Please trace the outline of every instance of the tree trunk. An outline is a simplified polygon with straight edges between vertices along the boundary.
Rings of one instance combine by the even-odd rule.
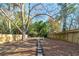
[[[66,31],[66,19],[67,15],[66,12],[67,14],[67,9],[65,9],[67,6],[66,2],[65,4],[63,4],[62,10],[63,8],[62,12],[63,22],[63,31]]]
[[[9,33],[12,34],[11,23],[9,19],[8,23],[9,29]]]
[[[69,30],[70,30],[73,23],[74,18],[73,20],[72,18],[70,25],[69,26]]]
[[[66,18],[64,16],[63,25],[63,31],[66,31]]]
[[[29,28],[30,22],[30,2],[28,5],[28,22],[26,30],[27,30],[26,32],[28,33],[28,26]]]
[[[26,34],[26,29],[25,31],[26,27],[24,16],[24,5],[25,4],[21,3],[21,14],[22,26],[23,27],[22,32],[23,30],[22,35],[22,40],[26,40],[25,36]]]

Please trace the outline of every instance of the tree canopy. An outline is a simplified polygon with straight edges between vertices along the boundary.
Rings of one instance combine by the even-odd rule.
[[[32,33],[38,34],[36,33],[37,32],[42,32],[40,33],[42,34],[38,33],[41,34],[37,36],[41,36],[45,34],[42,33],[43,30],[44,33],[44,30],[48,32],[49,31],[45,29],[47,29],[49,25],[47,27],[47,23],[43,23],[49,20],[49,23],[53,26],[51,27],[53,31],[59,31],[59,30],[63,31],[75,29],[79,29],[79,22],[78,20],[79,16],[78,12],[79,14],[79,4],[71,3],[73,4],[69,3],[26,3],[28,4],[20,3],[1,3],[0,6],[0,33],[13,34],[24,34],[22,35],[30,33],[29,31],[34,30],[35,28],[35,30],[36,32],[35,32]],[[41,21],[37,22],[35,22],[39,20],[43,20],[43,22]],[[51,20],[50,22],[49,18],[50,16]],[[28,27],[32,27],[31,29]],[[42,30],[40,31],[40,27]],[[36,27],[38,29],[36,30]],[[37,25],[34,25],[35,24]],[[42,28],[43,27],[45,28]]]

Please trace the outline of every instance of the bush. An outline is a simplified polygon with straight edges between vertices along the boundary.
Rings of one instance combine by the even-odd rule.
[[[28,36],[29,35],[30,36],[34,36],[32,37],[36,36],[37,37],[38,36],[43,37],[47,37],[47,35],[50,29],[50,26],[48,22],[39,21],[37,22],[36,22],[32,24],[31,25],[29,28]]]

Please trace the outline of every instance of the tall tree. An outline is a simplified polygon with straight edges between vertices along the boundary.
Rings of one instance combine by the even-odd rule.
[[[76,10],[75,5],[76,4],[71,4],[64,3],[60,4],[57,4],[61,7],[60,14],[60,18],[63,22],[62,21],[63,25],[62,28],[63,26],[62,31],[66,31],[67,27],[66,28],[67,22],[66,24],[67,20],[67,17],[71,14]]]

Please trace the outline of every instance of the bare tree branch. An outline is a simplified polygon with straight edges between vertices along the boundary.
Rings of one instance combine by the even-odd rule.
[[[30,19],[32,19],[37,16],[44,15],[46,15],[53,19],[55,19],[53,17],[47,14],[36,14]]]
[[[2,10],[2,12],[8,19],[9,20],[16,26],[21,33],[22,33],[22,30],[11,20],[3,9],[0,9],[1,12]]]

